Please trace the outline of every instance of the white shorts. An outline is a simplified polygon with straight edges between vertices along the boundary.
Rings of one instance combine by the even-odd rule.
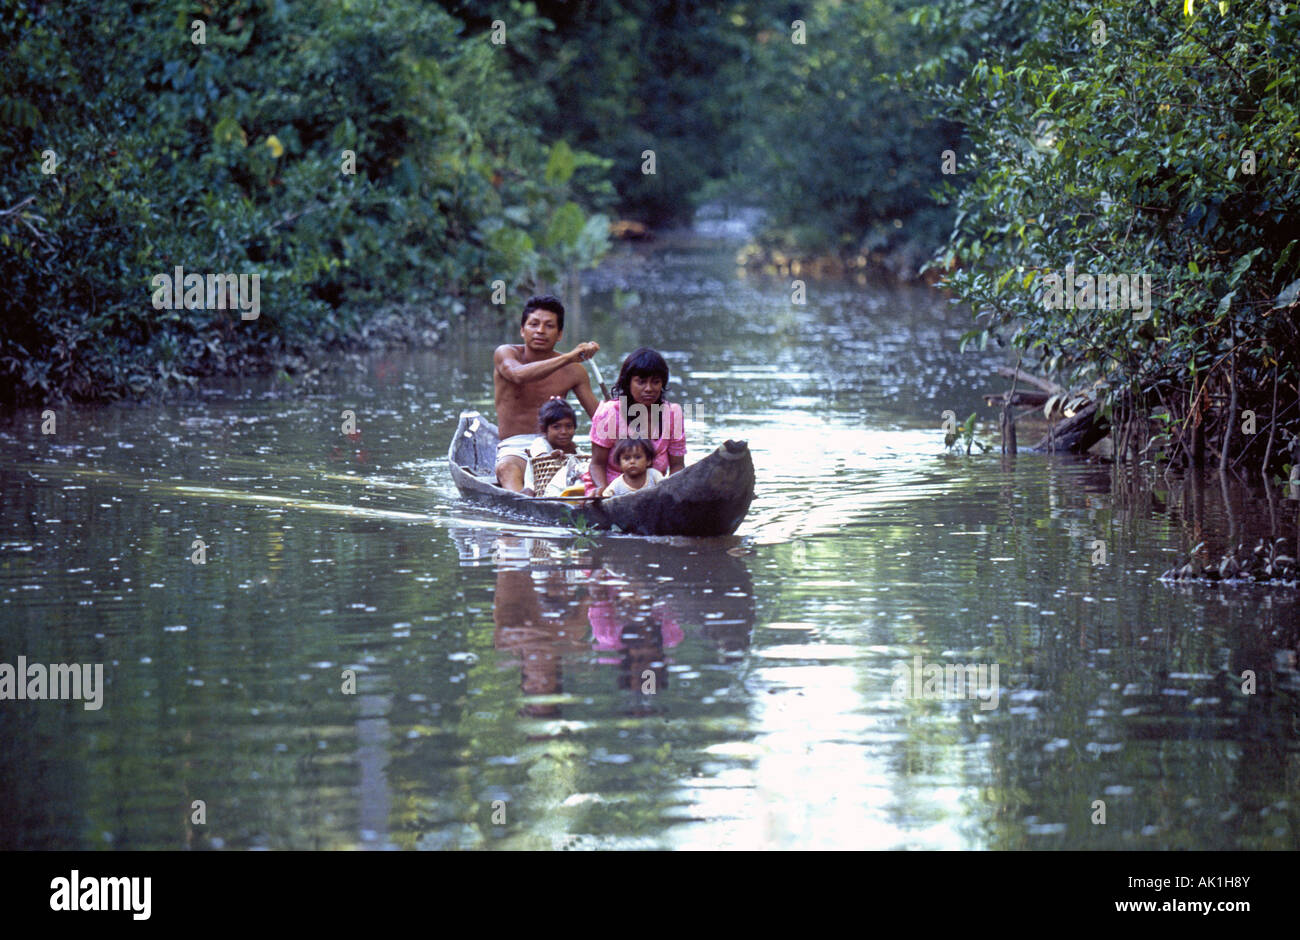
[[[528,449],[537,436],[535,432],[516,435],[500,440],[498,445],[496,461],[499,466],[507,457],[517,457],[527,463],[529,458]]]

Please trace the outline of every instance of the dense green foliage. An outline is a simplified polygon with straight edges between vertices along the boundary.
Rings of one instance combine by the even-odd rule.
[[[541,0],[524,8],[547,18],[555,26],[527,44],[510,44],[517,78],[542,83],[551,92],[540,104],[539,117],[548,133],[573,137],[580,146],[611,160],[620,214],[656,225],[686,221],[702,201],[713,199],[763,208],[768,215],[766,240],[798,253],[874,251],[910,239],[929,248],[937,246],[950,228],[952,213],[929,198],[937,155],[960,138],[957,127],[932,117],[923,95],[898,90],[887,77],[916,63],[924,48],[905,13],[910,3],[886,0],[846,3],[830,0],[799,4],[769,0],[584,0]],[[485,30],[495,16],[475,3],[445,0],[448,10]],[[642,172],[644,151],[655,151],[656,173]]]
[[[752,49],[756,80],[747,88],[745,111],[747,129],[737,182],[742,190],[758,194],[768,215],[768,239],[795,253],[895,251],[906,242],[928,255],[951,228],[952,212],[930,198],[940,154],[960,141],[960,127],[931,116],[922,95],[900,89],[890,76],[915,64],[924,50],[900,3],[881,0],[852,3],[816,3],[799,12],[804,22],[804,43],[797,44],[789,22],[772,21]]]
[[[540,92],[534,99],[534,115],[548,135],[564,137],[611,161],[610,178],[618,193],[618,210],[625,216],[658,226],[689,221],[704,186],[734,166],[745,128],[736,114],[746,79],[744,69],[755,30],[744,11],[774,4],[734,2],[677,2],[673,0],[550,0],[516,5],[510,14],[467,0],[443,0],[446,9],[485,33],[498,18],[511,30],[507,47],[516,79]],[[530,33],[526,41],[516,42],[513,22],[540,16],[550,29]],[[647,149],[654,152],[654,173],[645,171]]]
[[[1088,382],[1108,415],[1118,406],[1122,439],[1137,446],[1148,434],[1154,412],[1167,431],[1152,436],[1156,446],[1199,461],[1207,442],[1236,462],[1247,449],[1258,462],[1269,447],[1275,460],[1287,436],[1273,430],[1296,426],[1300,254],[1294,215],[1300,196],[1300,83],[1293,60],[1300,37],[1300,9],[1259,0],[1206,3],[1113,0],[1070,4],[954,0],[916,13],[948,52],[932,61],[924,78],[957,72],[959,79],[941,87],[948,114],[969,130],[959,161],[975,179],[957,195],[958,220],[946,260],[963,265],[947,282],[961,299],[971,302],[982,325],[969,338],[1004,338],[1072,386]],[[1149,273],[1154,297],[1149,322],[1127,309],[1045,309],[1045,276],[1068,266],[1098,275]],[[1257,415],[1255,434],[1242,416],[1249,409]]]
[[[605,243],[605,219],[584,209],[609,196],[602,161],[540,136],[527,113],[527,94],[502,65],[503,49],[482,36],[467,37],[456,19],[418,0],[222,4],[218,12],[187,2],[138,6],[71,0],[59,4],[11,4],[0,16],[0,44],[6,51],[0,82],[0,161],[13,170],[0,179],[0,268],[9,307],[0,331],[0,390],[6,397],[97,396],[193,377],[267,352],[344,340],[365,326],[379,303],[404,304],[441,319],[470,300],[486,303],[497,278],[512,287],[547,281],[600,255]],[[259,274],[261,318],[241,322],[238,310],[154,310],[150,280],[180,265],[190,272]],[[514,39],[528,41],[524,23]]]
[[[0,268],[13,314],[0,328],[0,397],[97,397],[179,381],[315,345],[345,342],[368,328],[380,304],[399,309],[403,320],[432,322],[487,299],[497,278],[518,289],[556,284],[602,255],[607,210],[657,225],[684,221],[707,198],[767,209],[770,241],[800,252],[877,250],[903,240],[936,245],[948,219],[922,191],[940,142],[918,96],[899,93],[880,78],[913,62],[907,22],[888,0],[849,5],[823,0],[803,8],[771,0],[691,3],[668,0],[511,1],[489,11],[474,3],[409,0],[127,4],[66,0],[56,4],[12,3],[0,15],[0,159],[15,170],[0,181]],[[151,279],[180,265],[187,273],[259,275],[261,317],[245,322],[232,310],[154,310]]]

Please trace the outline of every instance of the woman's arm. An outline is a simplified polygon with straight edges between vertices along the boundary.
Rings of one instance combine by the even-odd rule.
[[[684,415],[680,405],[672,405],[670,442],[667,449],[669,462],[669,475],[679,472],[685,468],[686,442],[684,424]]]
[[[603,492],[608,484],[606,471],[609,449],[592,442],[592,456],[589,466],[589,473],[593,483],[597,488],[597,492]]]

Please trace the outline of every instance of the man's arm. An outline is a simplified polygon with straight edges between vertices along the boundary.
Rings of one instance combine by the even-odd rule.
[[[582,343],[569,352],[537,362],[525,364],[520,361],[518,352],[512,345],[503,345],[498,347],[494,354],[494,363],[496,371],[507,381],[513,384],[524,384],[540,380],[571,364],[590,357],[599,347],[594,343]]]
[[[599,401],[595,395],[590,383],[590,379],[585,369],[581,369],[581,378],[573,387],[576,397],[590,419],[599,405]]]

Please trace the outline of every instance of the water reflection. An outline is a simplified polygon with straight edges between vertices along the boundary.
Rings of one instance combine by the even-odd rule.
[[[562,658],[566,653],[572,655],[584,650],[590,601],[581,590],[578,569],[539,568],[535,575],[527,566],[528,557],[538,545],[537,540],[502,535],[497,541],[498,567],[493,601],[494,645],[497,650],[511,655],[506,664],[518,664],[521,674],[520,690],[532,700],[520,708],[519,715],[541,718],[557,718],[562,715],[559,703],[540,700],[563,693]],[[524,565],[514,563],[521,554]]]
[[[477,565],[490,558],[496,570],[493,603],[494,643],[504,667],[519,668],[524,703],[518,714],[533,718],[562,718],[565,661],[596,665],[612,676],[614,687],[623,696],[620,714],[649,716],[669,709],[673,652],[691,631],[722,654],[738,654],[749,647],[754,618],[752,581],[742,557],[743,543],[737,539],[697,540],[646,540],[607,538],[584,544],[484,530],[451,528],[463,564]]]

